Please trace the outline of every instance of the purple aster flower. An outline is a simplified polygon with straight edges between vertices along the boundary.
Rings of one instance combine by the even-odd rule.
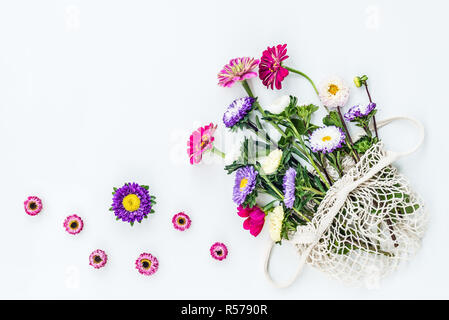
[[[284,203],[286,207],[291,209],[293,207],[295,199],[295,192],[296,188],[295,184],[296,176],[296,170],[293,168],[289,168],[286,172],[283,178]]]
[[[339,127],[333,126],[324,126],[313,131],[309,138],[310,144],[311,149],[315,152],[330,153],[337,149],[342,147],[345,142],[346,137],[344,132]]]
[[[253,103],[255,99],[251,97],[244,97],[235,100],[229,105],[223,116],[223,121],[227,128],[232,127],[241,120],[251,111]]]
[[[348,121],[352,121],[356,118],[358,118],[363,117],[368,115],[375,109],[376,105],[375,103],[369,103],[368,105],[364,106],[356,105],[352,107],[345,113],[344,118]]]
[[[142,186],[136,183],[125,183],[121,188],[117,189],[113,192],[113,202],[110,210],[114,212],[118,220],[120,219],[125,222],[129,222],[132,226],[135,221],[141,222],[143,218],[146,218],[148,214],[153,213],[152,207],[155,197],[150,195],[148,191],[148,186]]]
[[[235,183],[233,190],[233,200],[237,205],[241,205],[245,200],[248,195],[253,191],[256,185],[256,180],[258,173],[252,166],[247,166],[241,168],[237,170],[236,174]]]

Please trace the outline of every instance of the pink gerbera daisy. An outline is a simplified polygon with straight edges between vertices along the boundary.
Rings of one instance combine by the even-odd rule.
[[[89,259],[89,264],[95,268],[98,269],[104,267],[104,266],[107,262],[107,256],[105,252],[103,250],[97,249],[90,254]]]
[[[191,134],[188,142],[187,143],[187,152],[189,156],[191,164],[195,164],[200,162],[202,158],[203,153],[208,150],[211,150],[213,147],[214,136],[213,136],[217,126],[212,123],[211,124],[199,128]]]
[[[261,210],[258,206],[244,208],[241,204],[237,209],[239,217],[247,218],[243,224],[243,228],[250,231],[250,234],[256,237],[261,231],[264,225],[265,219],[265,212]]]
[[[142,253],[135,262],[136,267],[141,274],[149,276],[150,275],[154,274],[158,269],[158,264],[159,266],[158,260],[156,257],[149,253]]]
[[[172,221],[174,228],[180,231],[184,231],[190,227],[191,225],[191,220],[189,216],[183,212],[179,212],[179,213],[173,216]]]
[[[281,83],[285,77],[290,73],[286,68],[282,67],[282,62],[288,58],[286,44],[283,45],[278,45],[275,47],[268,47],[263,53],[259,67],[259,77],[262,81],[264,85],[273,89],[273,85],[275,85],[276,89],[281,89],[282,87]]]
[[[228,250],[225,244],[217,242],[213,244],[210,249],[210,253],[213,258],[220,261],[225,259],[227,257],[228,251]]]
[[[64,222],[64,226],[67,232],[73,235],[76,234],[77,234],[82,231],[83,227],[84,224],[82,219],[78,216],[76,214],[67,217]]]
[[[24,204],[25,212],[29,215],[34,216],[38,214],[42,209],[42,203],[41,199],[35,196],[30,196],[25,200]]]
[[[227,65],[226,64],[223,68],[218,74],[219,85],[223,87],[232,87],[235,82],[239,81],[243,81],[257,76],[257,73],[252,70],[257,67],[259,63],[258,59],[246,57],[232,59]]]

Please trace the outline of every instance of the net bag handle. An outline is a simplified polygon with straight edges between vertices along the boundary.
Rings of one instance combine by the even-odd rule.
[[[418,120],[404,116],[397,116],[382,120],[377,122],[377,127],[381,128],[389,124],[394,121],[401,120],[405,120],[410,122],[415,126],[418,131],[418,142],[409,150],[404,152],[390,151],[386,151],[386,157],[380,160],[379,163],[372,167],[368,173],[362,178],[346,186],[339,192],[339,196],[331,210],[322,220],[314,235],[314,239],[301,255],[298,267],[294,275],[286,283],[281,283],[274,281],[270,274],[269,269],[272,251],[275,244],[275,242],[271,242],[267,251],[264,264],[264,272],[267,279],[272,285],[278,288],[285,288],[293,284],[301,273],[306,263],[307,259],[315,245],[319,242],[321,235],[328,229],[337,213],[343,205],[349,193],[362,183],[368,180],[378,172],[393,162],[414,152],[422,145],[425,135],[423,126]]]
[[[425,137],[425,133],[424,128],[420,121],[417,120],[410,117],[402,116],[397,116],[393,117],[378,121],[377,128],[381,128],[389,124],[394,121],[401,120],[405,120],[411,122],[416,128],[418,132],[418,140],[416,144],[409,150],[404,152],[386,151],[395,158],[393,161],[411,154],[415,152],[423,143]],[[370,129],[374,130],[373,123],[370,124]]]

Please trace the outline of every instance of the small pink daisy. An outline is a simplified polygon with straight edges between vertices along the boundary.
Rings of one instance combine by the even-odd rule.
[[[246,57],[232,59],[227,65],[226,64],[223,68],[218,74],[219,85],[223,87],[232,87],[235,82],[242,81],[252,78],[257,76],[257,72],[253,71],[259,64],[259,60],[254,58]]]
[[[37,215],[42,209],[43,208],[41,199],[35,196],[30,196],[25,200],[24,205],[25,211],[28,215],[33,216]]]
[[[193,132],[190,136],[189,141],[187,141],[187,152],[189,156],[191,164],[196,164],[200,162],[202,158],[203,153],[213,148],[214,136],[213,136],[217,127],[218,126],[211,123],[210,124],[200,128]]]
[[[103,250],[97,249],[90,254],[89,259],[89,264],[95,268],[98,269],[104,267],[107,262],[107,258],[108,259],[106,254]]]
[[[189,216],[183,212],[180,212],[173,216],[172,221],[174,228],[180,231],[184,231],[189,228],[190,228],[191,224],[191,220]]]
[[[210,253],[213,258],[220,261],[225,259],[226,258],[228,254],[228,250],[225,244],[217,242],[213,244],[210,249]]]
[[[157,258],[151,254],[149,253],[142,253],[135,262],[136,267],[139,272],[140,273],[148,276],[154,274],[158,269],[158,267],[159,263]]]
[[[83,221],[79,216],[75,215],[71,215],[66,218],[64,222],[64,226],[67,232],[74,235],[75,234],[77,234],[82,231],[83,227]]]

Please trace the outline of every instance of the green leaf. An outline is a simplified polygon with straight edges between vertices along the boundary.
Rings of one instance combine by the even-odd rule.
[[[304,120],[300,119],[293,118],[291,119],[290,119],[293,124],[295,128],[298,132],[301,135],[305,135],[307,134],[307,130],[306,125],[304,122]]]
[[[334,125],[338,127],[343,128],[343,126],[341,122],[341,120],[338,113],[335,111],[330,111],[328,115],[326,115],[323,119],[323,124],[327,126],[329,126]]]
[[[354,149],[360,154],[364,154],[368,149],[372,147],[372,146],[375,142],[376,141],[375,138],[370,138],[370,137],[366,135],[364,136],[363,136],[358,140],[354,143]]]
[[[274,200],[265,205],[262,209],[264,212],[268,212],[272,210],[270,209],[273,209],[275,205],[275,203],[279,200]]]
[[[297,115],[307,123],[309,123],[312,115],[315,112],[319,109],[319,107],[313,104],[308,104],[310,105],[305,105],[298,107],[297,111]]]
[[[259,129],[263,130],[261,129],[263,129],[261,122],[260,124],[260,120],[258,116],[256,114],[255,120],[256,118],[256,124],[258,128]]]

